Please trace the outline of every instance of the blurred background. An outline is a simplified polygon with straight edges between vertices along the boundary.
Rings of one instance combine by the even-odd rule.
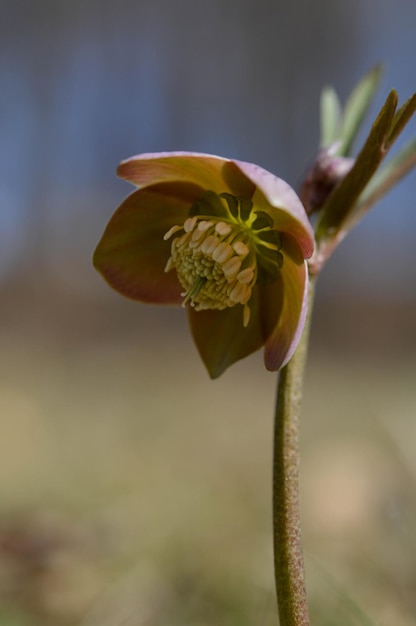
[[[271,442],[275,376],[262,370],[260,353],[233,367],[217,382],[210,381],[189,338],[183,311],[145,307],[113,294],[91,267],[91,254],[111,213],[131,189],[114,175],[117,162],[136,153],[167,150],[203,151],[258,163],[298,187],[318,147],[319,96],[323,85],[333,84],[344,100],[356,81],[377,62],[385,63],[384,81],[373,110],[374,115],[393,86],[404,101],[415,89],[415,0],[284,1],[278,0],[29,0],[0,0],[0,425],[0,626],[152,626],[271,625],[277,622],[273,585],[271,533]],[[308,586],[314,623],[329,626],[355,624],[416,625],[416,462],[415,458],[416,277],[415,172],[390,193],[342,245],[320,279],[305,397],[302,437],[302,505]],[[400,145],[416,133],[414,121]]]

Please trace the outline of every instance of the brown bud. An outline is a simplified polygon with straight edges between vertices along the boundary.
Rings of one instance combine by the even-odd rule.
[[[321,208],[332,191],[336,186],[346,175],[350,170],[354,162],[352,158],[337,156],[336,154],[337,144],[334,144],[319,151],[310,169],[305,178],[300,191],[300,197],[306,211],[309,215]]]

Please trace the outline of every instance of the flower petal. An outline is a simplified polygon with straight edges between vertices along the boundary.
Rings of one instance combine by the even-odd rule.
[[[249,304],[251,313],[248,327],[243,327],[243,307],[239,305],[222,310],[211,310],[195,311],[193,307],[188,308],[189,321],[193,337],[201,357],[211,377],[217,379],[230,365],[256,351],[265,343],[265,337],[260,314],[259,290],[255,288]]]
[[[179,304],[182,299],[180,295],[181,289],[175,271],[165,272],[164,268],[170,256],[171,241],[163,241],[164,234],[175,224],[182,225],[195,197],[195,190],[193,186],[171,184],[154,186],[145,190],[138,190],[126,198],[110,220],[94,254],[94,265],[112,287],[127,297],[144,302],[160,304]]]
[[[198,186],[203,191],[209,190],[220,193],[229,191],[236,194],[251,197],[255,189],[253,182],[231,161],[214,155],[186,152],[168,152],[166,153],[155,153],[141,154],[121,162],[117,170],[118,176],[130,182],[140,188],[159,183],[168,182],[187,182]]]
[[[306,259],[313,255],[314,247],[314,232],[302,203],[295,192],[286,182],[260,167],[253,164],[235,160],[234,162],[238,167],[255,185],[257,189],[252,199],[256,207],[269,213],[274,219],[275,228],[281,232],[286,232],[296,239]],[[270,212],[270,205],[274,208],[274,212]]]
[[[278,281],[268,286],[268,298],[273,301],[280,300],[282,306],[278,316],[266,305],[262,310],[267,317],[264,321],[264,328],[272,328],[265,344],[264,357],[266,368],[271,371],[276,371],[285,365],[290,359],[293,354],[301,336],[306,317],[308,284],[307,264],[302,258],[294,242],[287,238],[284,244],[284,265]]]

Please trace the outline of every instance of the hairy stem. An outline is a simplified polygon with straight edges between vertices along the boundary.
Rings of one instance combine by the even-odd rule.
[[[312,277],[310,281],[307,319],[300,342],[290,362],[281,370],[278,383],[275,418],[273,477],[273,523],[275,576],[280,626],[310,626],[310,621],[306,596],[303,553],[301,535],[299,492],[299,421],[302,397],[303,379],[308,347],[310,326],[316,278]]]

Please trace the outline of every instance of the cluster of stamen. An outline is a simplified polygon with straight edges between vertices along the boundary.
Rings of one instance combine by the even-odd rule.
[[[185,291],[181,294],[184,299],[182,305],[190,304],[198,311],[208,309],[224,309],[240,303],[243,307],[243,325],[247,326],[250,319],[250,309],[248,304],[258,277],[258,266],[256,250],[249,228],[244,224],[232,218],[226,219],[204,215],[193,215],[186,219],[183,225],[174,225],[164,236],[165,241],[178,234],[172,241],[171,253],[165,268],[166,273],[175,267],[180,284]]]

